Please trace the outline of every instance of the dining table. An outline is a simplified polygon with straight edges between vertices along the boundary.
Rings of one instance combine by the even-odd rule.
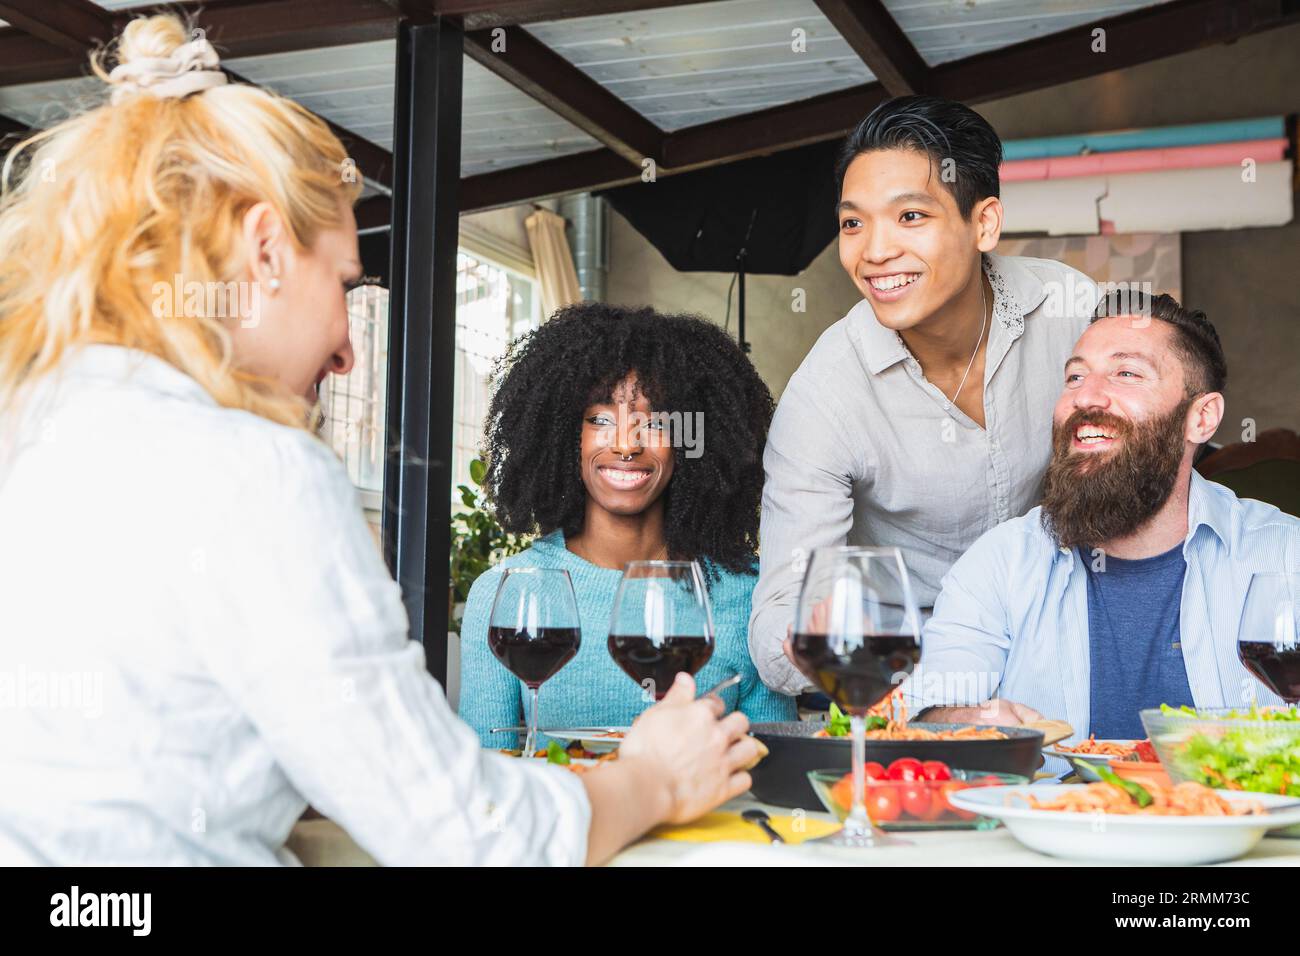
[[[749,840],[766,839],[757,825],[752,825],[754,837],[744,834],[745,840],[698,841],[709,837],[685,828],[662,828],[621,850],[606,866],[886,866],[912,867],[955,866],[1101,866],[1112,865],[1045,856],[1022,845],[1003,827],[987,830],[935,830],[892,834],[906,843],[865,849],[843,849],[808,842],[783,845]],[[377,863],[336,824],[326,819],[302,820],[293,828],[286,847],[306,866],[373,866]],[[1215,866],[1300,866],[1300,838],[1268,835],[1247,855]],[[748,793],[721,806],[716,813],[737,814],[756,807],[765,811],[773,818],[791,817],[791,810],[758,802]],[[807,812],[803,826],[822,830],[835,822],[831,814]]]

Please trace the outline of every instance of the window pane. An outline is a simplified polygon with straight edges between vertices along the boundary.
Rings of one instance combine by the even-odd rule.
[[[381,494],[383,489],[388,313],[389,291],[377,286],[361,286],[348,294],[351,341],[355,358],[354,368],[345,376],[329,375],[324,382],[321,396],[324,419],[322,434],[345,462],[351,480],[360,490]],[[368,509],[379,507],[374,497],[364,495]]]
[[[534,280],[463,252],[458,254],[452,488],[469,482],[469,462],[477,457],[489,399],[488,380],[496,362],[512,339],[537,327],[540,321],[540,298]],[[377,286],[361,286],[348,294],[351,339],[355,356],[355,366],[347,376],[328,375],[322,386],[323,435],[345,463],[351,480],[359,488],[372,520],[377,521],[383,490],[389,291]],[[459,495],[452,490],[452,504],[459,504]]]
[[[477,457],[489,401],[489,378],[497,361],[511,340],[537,327],[540,319],[539,298],[533,280],[461,251],[458,255],[457,283],[455,413],[453,440],[453,487],[469,483],[469,462]],[[452,502],[458,505],[460,496],[453,491]]]

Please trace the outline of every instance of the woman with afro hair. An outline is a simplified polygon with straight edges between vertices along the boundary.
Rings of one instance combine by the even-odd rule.
[[[634,560],[697,560],[704,571],[714,615],[715,651],[696,677],[701,689],[737,673],[742,681],[722,693],[728,711],[739,708],[753,721],[795,719],[794,699],[773,692],[761,683],[747,647],[763,475],[761,458],[773,409],[771,394],[743,352],[722,329],[700,318],[588,302],[562,309],[537,330],[516,342],[501,361],[485,427],[486,491],[499,523],[509,532],[539,534],[530,547],[487,571],[471,587],[462,624],[460,714],[490,747],[518,747],[514,734],[489,731],[526,722],[527,689],[492,656],[487,644],[488,617],[503,569],[514,567],[560,568],[570,572],[580,610],[581,646],[575,658],[548,681],[539,721],[541,727],[626,726],[647,707],[642,690],[610,658],[606,644],[613,601],[624,565]]]

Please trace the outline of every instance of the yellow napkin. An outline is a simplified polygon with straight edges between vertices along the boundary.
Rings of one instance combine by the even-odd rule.
[[[744,842],[764,844],[771,842],[768,835],[759,825],[745,821],[738,813],[717,812],[708,814],[688,824],[660,826],[651,831],[647,838],[703,843],[714,842]],[[789,844],[797,844],[806,840],[824,836],[840,828],[840,824],[816,818],[783,816],[770,816],[770,824]]]

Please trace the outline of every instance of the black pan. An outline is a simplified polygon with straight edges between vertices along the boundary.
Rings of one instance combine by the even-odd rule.
[[[751,771],[753,795],[760,801],[782,807],[820,809],[821,803],[807,780],[808,771],[819,770],[851,769],[850,737],[816,738],[811,736],[826,726],[823,722],[796,722],[755,723],[750,732],[769,749],[769,754]],[[1041,762],[1044,735],[1041,731],[1015,727],[998,728],[1008,736],[1004,739],[937,740],[865,740],[866,761],[877,761],[887,767],[893,760],[904,757],[941,761],[953,768],[1020,774],[1032,779]],[[924,729],[943,730],[971,725],[927,722]]]

